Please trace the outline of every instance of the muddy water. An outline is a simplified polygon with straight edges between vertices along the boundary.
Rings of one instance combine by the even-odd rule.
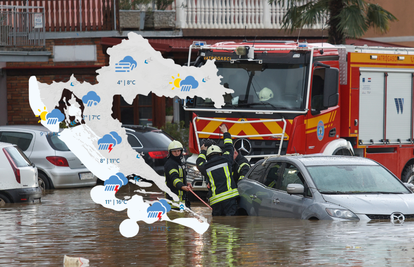
[[[406,222],[402,225],[394,225],[387,221],[371,223],[335,223],[324,221],[308,221],[245,216],[212,218],[209,210],[200,203],[193,203],[193,210],[209,219],[211,225],[207,232],[201,235],[188,228],[173,223],[161,222],[150,225],[140,222],[140,233],[134,238],[125,238],[120,234],[118,228],[120,223],[127,218],[125,211],[118,212],[103,208],[92,201],[89,194],[90,189],[53,190],[47,193],[40,204],[12,204],[0,209],[0,266],[63,266],[63,255],[90,259],[90,266],[242,266],[266,266],[270,265],[305,266],[414,266],[414,222]],[[168,213],[171,219],[182,215]]]

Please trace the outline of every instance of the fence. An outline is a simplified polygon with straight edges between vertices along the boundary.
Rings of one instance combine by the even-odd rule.
[[[194,29],[245,29],[281,29],[283,22],[283,17],[286,13],[287,9],[287,0],[284,5],[276,3],[269,4],[269,0],[177,0],[175,5],[177,12],[177,26],[181,28]],[[316,22],[310,29],[322,29],[326,24],[326,18]],[[301,5],[312,0],[298,0],[296,5]]]
[[[38,7],[34,10],[35,7],[25,6],[0,6],[0,46],[45,46],[44,25],[44,9]]]
[[[82,31],[95,31],[114,30],[118,28],[119,22],[117,21],[118,15],[118,8],[117,8],[119,0],[22,0],[0,0],[0,9],[2,5],[4,6],[31,6],[33,10],[42,9],[44,10],[44,24],[46,32],[59,32]]]

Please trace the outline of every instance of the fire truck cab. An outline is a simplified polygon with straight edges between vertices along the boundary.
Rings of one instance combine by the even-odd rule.
[[[413,92],[414,50],[406,49],[345,46],[336,46],[324,43],[304,43],[289,41],[248,41],[239,43],[231,42],[223,42],[212,45],[194,45],[190,48],[199,48],[199,54],[193,65],[197,67],[202,65],[208,60],[215,60],[223,87],[233,89],[234,93],[222,95],[226,104],[217,110],[211,99],[195,98],[185,102],[184,109],[193,113],[189,141],[190,152],[195,153],[187,161],[190,179],[194,179],[194,189],[198,190],[205,186],[194,164],[202,143],[207,139],[214,140],[218,145],[222,145],[221,133],[218,126],[223,123],[227,125],[236,149],[253,163],[262,158],[278,155],[299,154],[357,155],[374,159],[384,165],[405,182],[413,182],[414,172],[413,118]]]

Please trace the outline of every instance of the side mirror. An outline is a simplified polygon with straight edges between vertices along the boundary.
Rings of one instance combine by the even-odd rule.
[[[335,68],[326,68],[325,71],[324,93],[323,98],[323,106],[326,108],[335,106],[339,103],[338,102],[339,97],[338,88],[339,70]]]
[[[304,186],[301,184],[288,184],[287,187],[287,193],[292,194],[304,194]]]
[[[408,183],[404,183],[405,186],[409,188],[413,193],[414,191],[414,184]]]

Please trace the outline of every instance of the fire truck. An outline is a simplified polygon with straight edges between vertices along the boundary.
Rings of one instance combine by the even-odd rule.
[[[235,148],[253,163],[261,158],[287,154],[304,154],[353,155],[370,158],[384,165],[404,182],[414,183],[414,148],[413,101],[414,49],[397,47],[337,46],[325,43],[307,43],[291,41],[247,41],[243,42],[222,42],[210,45],[195,41],[190,49],[199,49],[198,56],[192,64],[197,67],[202,65],[208,60],[214,60],[223,86],[234,90],[234,93],[222,95],[226,104],[217,110],[211,99],[195,97],[186,101],[184,109],[193,113],[190,127],[189,148],[193,155],[187,161],[189,178],[193,180],[194,190],[207,190],[200,174],[195,167],[195,161],[200,150],[200,145],[206,140],[212,140],[220,145],[222,141],[219,125],[226,124],[232,137]]]

